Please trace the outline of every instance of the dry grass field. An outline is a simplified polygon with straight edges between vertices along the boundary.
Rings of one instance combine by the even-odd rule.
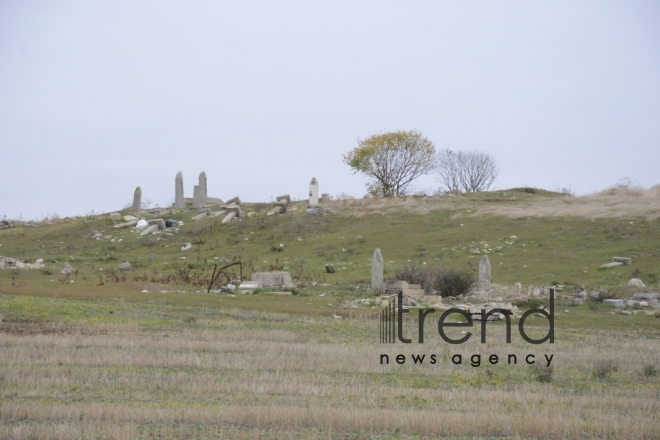
[[[0,255],[31,261],[42,258],[49,263],[45,270],[0,270],[0,439],[166,439],[175,438],[284,439],[502,439],[660,439],[660,315],[649,308],[628,314],[592,301],[578,306],[563,298],[576,285],[590,290],[605,287],[623,298],[632,294],[624,285],[631,276],[641,277],[652,292],[660,289],[660,187],[643,190],[619,186],[595,195],[575,197],[540,190],[518,189],[455,197],[411,197],[399,200],[333,200],[334,213],[323,218],[306,217],[303,208],[286,215],[266,218],[262,206],[246,206],[251,215],[239,223],[190,222],[191,213],[170,213],[187,224],[176,234],[140,238],[129,230],[115,230],[105,215],[24,223],[0,231]],[[514,319],[511,344],[505,343],[503,322],[488,324],[487,344],[480,344],[477,323],[467,344],[448,345],[437,334],[437,313],[426,318],[424,345],[417,343],[416,312],[405,316],[405,331],[414,343],[379,344],[379,309],[373,302],[347,308],[355,299],[369,298],[369,260],[374,247],[380,247],[386,261],[386,278],[410,259],[453,267],[475,267],[469,246],[484,248],[490,242],[494,281],[503,293],[512,292],[514,282],[542,286],[566,284],[556,304],[555,343],[530,344],[522,340]],[[242,257],[246,273],[274,268],[291,271],[299,284],[293,296],[206,294],[203,281],[219,257]],[[604,270],[597,268],[615,255],[633,257],[633,265]],[[533,317],[524,326],[536,338],[548,332],[545,319]],[[77,274],[67,277],[58,273],[65,261],[76,268]],[[122,274],[115,268],[122,261],[130,261],[134,271]],[[93,229],[113,237],[95,241],[88,237]],[[333,262],[338,273],[324,274],[323,264]],[[179,249],[186,240],[195,244],[187,254]],[[525,364],[526,355],[534,355],[535,366]],[[451,362],[458,353],[463,356],[460,366]],[[508,365],[509,354],[516,355],[516,365]],[[382,354],[389,355],[389,365],[381,364]],[[412,356],[424,356],[424,363],[415,363]],[[396,362],[397,354],[406,356],[403,365]],[[498,355],[498,364],[489,363],[490,355]]]
[[[505,344],[503,325],[489,325],[486,345],[473,336],[466,344],[454,346],[444,343],[434,331],[435,322],[427,320],[425,344],[378,344],[377,320],[367,312],[341,319],[227,309],[187,308],[154,304],[137,308],[125,303],[108,304],[2,296],[2,309],[22,318],[5,317],[0,329],[0,377],[1,391],[0,438],[379,438],[541,438],[651,439],[659,437],[660,381],[657,370],[660,348],[658,318],[642,316],[617,316],[611,319],[628,319],[625,330],[573,329],[570,321],[558,320],[555,344],[532,345],[523,341],[514,326],[511,344]],[[546,358],[552,356],[552,372],[526,365],[524,358],[532,353],[539,364],[547,365]],[[609,311],[575,307],[568,314],[608,316]],[[414,364],[412,355],[426,354],[424,365]],[[380,354],[390,354],[390,365],[380,365]],[[451,356],[462,353],[462,365],[453,365]],[[516,354],[517,365],[507,365],[507,354]],[[481,354],[479,368],[470,363],[474,354]],[[487,362],[492,353],[501,359],[496,366]],[[398,366],[395,356],[405,354],[407,363]],[[416,325],[411,319],[406,327],[414,337]],[[42,315],[50,312],[51,320],[24,316]],[[76,309],[76,317],[63,315],[70,308]],[[430,355],[436,354],[436,365],[430,365]],[[547,332],[539,326],[537,335]],[[108,315],[99,320],[100,311]]]

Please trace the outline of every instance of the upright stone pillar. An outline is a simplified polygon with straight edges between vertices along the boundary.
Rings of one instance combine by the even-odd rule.
[[[376,248],[373,254],[372,261],[372,290],[382,290],[384,286],[383,280],[384,270],[384,264],[380,249]]]
[[[193,207],[200,208],[206,205],[207,201],[207,181],[205,172],[202,172],[199,176],[199,185],[194,187],[193,202]]]
[[[317,179],[315,177],[311,180],[310,184],[309,199],[309,207],[314,207],[318,206],[319,192]]]
[[[134,198],[132,208],[132,212],[136,212],[140,211],[141,203],[141,198],[142,192],[140,187],[138,186],[135,191],[134,194]]]
[[[176,175],[175,182],[175,199],[174,203],[173,208],[177,209],[181,209],[185,208],[184,196],[183,179],[181,171]]]
[[[484,255],[480,261],[479,266],[479,281],[478,285],[479,289],[486,292],[489,292],[491,288],[491,265],[487,255]]]

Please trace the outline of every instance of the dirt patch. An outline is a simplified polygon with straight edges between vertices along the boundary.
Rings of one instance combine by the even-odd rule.
[[[0,325],[0,333],[22,336],[27,335],[54,334],[64,334],[68,335],[79,334],[85,335],[100,334],[104,334],[106,331],[100,331],[87,327],[76,325],[71,325],[59,322],[51,321],[35,318],[4,318]]]

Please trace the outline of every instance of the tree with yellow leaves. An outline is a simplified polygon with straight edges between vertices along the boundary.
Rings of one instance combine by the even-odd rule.
[[[364,140],[358,139],[358,146],[343,157],[344,162],[356,172],[364,173],[370,180],[367,184],[367,191],[373,196],[389,197],[405,195],[408,187],[413,180],[432,171],[435,167],[436,162],[435,145],[418,131],[398,131],[382,134],[374,135]]]

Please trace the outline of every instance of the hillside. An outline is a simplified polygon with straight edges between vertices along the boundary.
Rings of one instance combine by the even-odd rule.
[[[460,196],[408,197],[400,199],[346,199],[329,202],[332,212],[326,215],[305,214],[306,202],[295,202],[287,214],[266,216],[269,204],[244,204],[248,214],[239,222],[222,225],[219,218],[190,221],[196,212],[175,211],[156,214],[143,212],[143,218],[171,218],[185,222],[177,231],[170,227],[162,234],[142,237],[130,228],[116,230],[107,214],[19,223],[12,229],[0,230],[0,255],[30,263],[42,258],[48,267],[41,270],[0,270],[0,288],[3,293],[29,292],[33,294],[102,295],[109,291],[131,293],[202,289],[215,264],[239,258],[244,262],[244,277],[252,272],[278,269],[292,272],[302,293],[309,282],[318,282],[340,291],[364,291],[370,282],[370,262],[374,248],[380,248],[386,263],[386,278],[409,261],[425,264],[441,264],[449,268],[476,267],[480,255],[472,255],[469,250],[475,248],[488,253],[492,266],[493,282],[503,288],[515,284],[542,286],[554,284],[584,286],[588,288],[623,286],[630,277],[639,277],[652,289],[657,289],[660,266],[660,186],[645,191],[621,187],[590,196],[576,197],[530,188],[522,188]],[[598,268],[614,256],[631,257],[634,264],[606,270]],[[59,272],[66,262],[78,271],[69,284]],[[126,260],[134,270],[122,273],[116,267]],[[337,273],[327,274],[323,268],[326,263],[333,263]],[[194,244],[191,250],[182,252],[181,247],[186,241]],[[94,230],[100,232],[101,239],[90,238]],[[196,285],[183,282],[183,278],[194,278]]]

